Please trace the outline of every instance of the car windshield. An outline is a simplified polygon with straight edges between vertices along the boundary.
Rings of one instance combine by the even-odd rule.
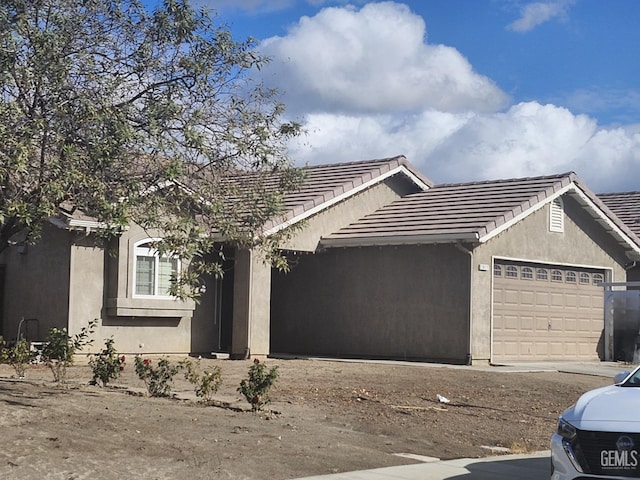
[[[619,384],[624,387],[640,387],[640,368],[637,368],[623,383]]]

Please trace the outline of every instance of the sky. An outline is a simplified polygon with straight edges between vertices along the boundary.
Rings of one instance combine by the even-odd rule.
[[[289,155],[298,166],[363,160],[403,155],[434,183],[466,182],[575,172],[594,193],[640,191],[640,54],[640,2],[636,0],[424,0],[373,2],[358,0],[194,0],[199,4],[216,12],[216,21],[228,24],[236,40],[256,37],[259,51],[272,59],[266,68],[252,74],[268,86],[277,88],[287,109],[286,118],[302,123],[306,134],[290,144]]]

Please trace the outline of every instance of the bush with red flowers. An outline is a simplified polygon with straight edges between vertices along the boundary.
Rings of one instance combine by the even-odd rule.
[[[163,357],[158,362],[157,367],[154,367],[149,359],[143,359],[139,356],[135,356],[135,371],[139,378],[144,381],[150,396],[157,397],[169,397],[171,394],[171,389],[173,378],[182,367],[178,365],[172,365],[169,360]]]
[[[92,370],[93,376],[92,383],[97,384],[99,380],[105,388],[109,382],[117,378],[124,369],[126,359],[124,355],[119,356],[114,346],[114,342],[113,338],[105,339],[105,347],[100,353],[90,356],[89,364]]]

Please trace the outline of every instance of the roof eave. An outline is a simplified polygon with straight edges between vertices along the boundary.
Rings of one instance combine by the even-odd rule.
[[[110,227],[107,223],[90,220],[84,220],[69,218],[63,218],[53,216],[55,217],[49,217],[49,222],[58,228],[71,231],[82,231],[88,234],[89,233],[110,228]],[[128,230],[128,227],[122,227],[123,232],[124,231]]]
[[[320,240],[320,248],[362,247],[369,246],[387,246],[400,245],[433,244],[456,243],[464,242],[473,243],[478,243],[479,236],[476,232],[471,233],[467,232],[458,234],[414,235],[404,235],[376,236],[362,237],[340,238],[325,238]]]

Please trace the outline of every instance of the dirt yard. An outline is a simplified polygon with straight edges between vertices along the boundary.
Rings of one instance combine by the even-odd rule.
[[[514,373],[415,365],[389,365],[311,360],[266,360],[267,367],[278,365],[280,376],[271,394],[270,413],[253,414],[236,390],[251,365],[250,361],[202,360],[202,367],[217,365],[222,368],[223,384],[215,399],[228,404],[228,408],[200,405],[189,383],[180,375],[176,376],[173,390],[177,399],[153,398],[143,395],[144,385],[135,375],[131,357],[122,376],[107,388],[89,385],[90,371],[86,364],[71,366],[65,387],[53,383],[51,373],[44,365],[29,367],[24,380],[15,379],[12,367],[0,364],[0,478],[77,480],[82,479],[282,479],[404,464],[416,462],[394,454],[411,454],[443,458],[478,457],[495,453],[484,447],[505,447],[516,453],[548,449],[548,440],[559,414],[586,390],[611,383],[607,378],[563,373]],[[437,396],[444,396],[450,403],[439,402]]]

